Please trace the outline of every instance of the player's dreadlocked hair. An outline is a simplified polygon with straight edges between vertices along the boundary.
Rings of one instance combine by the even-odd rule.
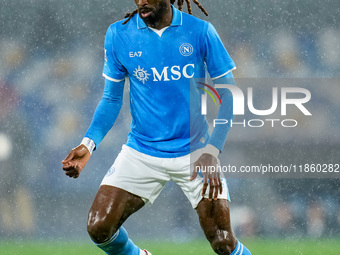
[[[173,4],[177,1],[177,5],[179,10],[182,11],[184,3],[184,1],[185,1],[187,5],[188,13],[192,15],[191,2],[190,0],[174,0],[170,0],[170,3]],[[127,13],[124,18],[128,18],[127,20],[123,22],[123,25],[130,21],[133,16],[138,13],[138,9],[137,9],[130,13]],[[200,9],[207,17],[208,15],[208,13],[200,3],[196,0],[192,0]]]

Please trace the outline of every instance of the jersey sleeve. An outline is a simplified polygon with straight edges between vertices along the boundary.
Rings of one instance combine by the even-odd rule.
[[[233,111],[233,97],[231,92],[229,89],[221,88],[216,88],[217,91],[220,96],[222,104],[220,107],[216,118],[219,119],[228,120],[229,124],[234,118]],[[231,125],[222,124],[224,125],[215,125],[214,129],[208,142],[210,144],[217,148],[222,152],[225,145],[227,139],[228,133],[231,127]],[[216,84],[231,84],[236,85],[232,72],[230,72],[225,75],[213,81]]]
[[[99,143],[101,142],[108,132],[112,127],[119,113],[122,106],[124,85],[124,81],[118,82],[113,82],[107,79],[106,78],[103,96],[98,105],[96,109],[90,126],[85,135],[85,138],[89,138],[95,143],[95,147],[98,147]]]
[[[106,34],[104,46],[104,61],[103,76],[107,79],[116,82],[118,82],[124,79],[126,73],[126,69],[124,67],[118,59],[115,51],[117,47],[120,47],[114,43],[115,31],[114,25],[111,25],[108,29]]]
[[[236,68],[234,61],[231,58],[224,46],[217,32],[211,23],[208,23],[208,25],[204,42],[205,61],[209,74],[212,79],[216,79],[221,77],[225,75]]]

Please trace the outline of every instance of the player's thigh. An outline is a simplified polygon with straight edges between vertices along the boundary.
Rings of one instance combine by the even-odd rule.
[[[170,180],[170,176],[163,168],[163,159],[150,156],[137,151],[125,145],[124,145],[121,152],[119,154],[114,163],[103,179],[101,185],[107,185],[116,187],[142,198],[145,203],[149,202],[153,203],[160,193],[166,182]]]
[[[221,199],[209,201],[207,198],[203,198],[199,203],[196,210],[198,214],[199,218],[200,224],[206,236],[209,240],[213,239],[217,235],[228,235],[234,240],[234,235],[231,226],[230,216],[229,201],[226,199]]]
[[[193,208],[196,209],[199,203],[202,199],[203,179],[203,175],[200,173],[194,180],[190,180],[195,161],[199,158],[202,150],[197,150],[190,154],[191,155],[186,155],[182,157],[176,158],[173,162],[173,167],[168,172],[170,175],[172,180],[181,187],[182,190],[190,202]],[[218,193],[218,199],[222,200],[226,199],[230,201],[230,197],[227,182],[222,173],[221,172],[222,193]],[[205,199],[209,197],[210,189],[210,185],[209,185],[204,195]]]
[[[130,193],[126,191],[119,188],[107,185],[101,185],[99,189],[89,212],[88,223],[88,227],[89,231],[94,233],[102,231],[107,232],[112,232],[111,235],[118,229],[129,216],[140,209],[144,204],[143,200],[138,196]]]

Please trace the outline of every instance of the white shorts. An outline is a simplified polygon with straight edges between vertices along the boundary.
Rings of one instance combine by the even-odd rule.
[[[120,188],[141,197],[146,204],[148,202],[153,203],[160,193],[166,183],[171,180],[178,184],[190,202],[193,208],[196,208],[202,198],[203,178],[198,175],[196,179],[192,181],[190,181],[191,172],[189,168],[194,166],[190,163],[196,161],[202,153],[201,149],[187,155],[175,158],[160,158],[151,156],[137,151],[125,145],[123,145],[122,149],[115,161],[103,179],[101,185],[108,185]],[[223,191],[222,194],[218,194],[218,199],[226,199],[230,200],[227,184],[225,178],[221,178],[223,187]],[[209,197],[209,187],[204,197]]]

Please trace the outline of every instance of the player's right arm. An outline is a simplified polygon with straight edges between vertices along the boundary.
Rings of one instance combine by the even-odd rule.
[[[122,104],[123,93],[124,87],[124,81],[115,82],[105,79],[105,86],[103,96],[98,105],[96,109],[90,126],[85,135],[85,137],[80,145],[70,151],[66,158],[62,161],[63,167],[64,173],[70,177],[77,178],[82,170],[85,166],[90,158],[92,152],[99,144],[103,139],[108,132],[112,127],[120,111]]]
[[[105,63],[103,73],[104,78],[105,76],[105,84],[103,96],[96,109],[90,126],[86,133],[82,143],[77,147],[71,150],[66,158],[62,161],[63,169],[67,176],[77,178],[82,170],[85,166],[90,158],[92,152],[99,144],[103,139],[107,133],[112,127],[121,109],[123,94],[126,70],[118,59],[114,50],[114,35],[117,34],[115,25],[111,25],[107,31],[105,39]]]
[[[63,166],[62,167],[65,172],[67,176],[75,178],[79,177],[79,175],[81,171],[85,166],[90,158],[91,154],[90,152],[85,145],[82,144],[77,147],[71,150],[67,156],[62,162]]]

